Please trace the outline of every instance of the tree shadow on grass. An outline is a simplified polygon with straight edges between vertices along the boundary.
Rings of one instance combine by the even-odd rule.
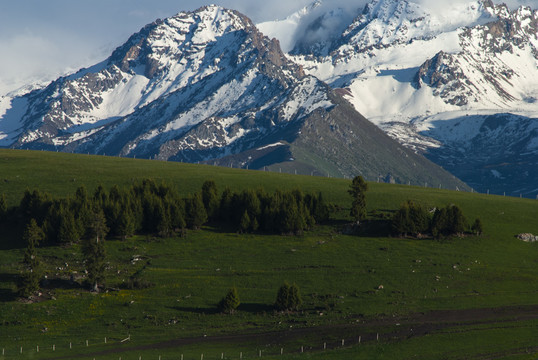
[[[0,288],[0,302],[6,302],[13,301],[17,299],[17,293],[11,288]],[[1,274],[0,275],[0,283],[5,283],[3,284],[9,283],[18,284],[20,281],[20,276],[17,274],[11,274],[3,273]]]
[[[246,312],[254,314],[261,313],[266,313],[274,311],[274,306],[272,305],[256,303],[241,303],[237,309],[237,311]],[[215,308],[202,308],[182,306],[174,306],[170,308],[177,311],[208,315],[212,315],[220,313],[215,304]]]
[[[41,285],[43,289],[51,290],[58,289],[70,290],[79,289],[85,289],[88,287],[84,287],[82,283],[81,285],[79,282],[68,279],[56,278],[50,278],[52,279],[47,279],[42,281]]]
[[[219,312],[216,305],[215,308],[200,308],[194,307],[178,306],[174,306],[170,308],[172,309],[183,312],[195,313],[196,314],[211,315],[219,313]]]
[[[272,305],[256,303],[241,303],[237,309],[239,311],[241,311],[255,314],[258,313],[264,313],[273,312],[274,310],[274,306]]]

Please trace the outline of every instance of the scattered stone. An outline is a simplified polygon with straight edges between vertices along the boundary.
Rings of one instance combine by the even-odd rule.
[[[519,240],[521,240],[525,242],[530,242],[530,243],[534,242],[538,242],[538,236],[536,236],[530,233],[523,233],[516,236]]]

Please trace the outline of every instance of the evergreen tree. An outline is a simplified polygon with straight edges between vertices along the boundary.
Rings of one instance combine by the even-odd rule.
[[[40,264],[36,251],[36,246],[44,239],[44,234],[41,228],[37,224],[36,219],[31,219],[23,234],[23,240],[27,243],[27,247],[25,251],[23,261],[24,271],[21,277],[21,281],[19,287],[19,294],[23,297],[28,297],[39,291],[39,281],[41,277]]]
[[[231,220],[232,216],[231,217],[232,211],[232,207],[233,193],[230,188],[226,187],[221,196],[219,210],[220,215],[220,219],[225,222],[229,222]]]
[[[79,230],[73,214],[70,209],[62,206],[59,212],[59,224],[57,238],[58,243],[62,244],[73,243],[78,241],[80,236]]]
[[[136,221],[134,215],[132,211],[129,207],[124,207],[121,212],[118,221],[117,234],[124,240],[131,236],[135,234],[136,228]]]
[[[409,213],[409,208],[407,203],[401,206],[394,214],[392,218],[391,223],[392,232],[395,234],[406,237],[412,228]]]
[[[416,235],[421,234],[427,232],[430,226],[430,216],[427,210],[421,205],[412,201],[408,201],[409,217],[410,222],[411,226],[411,232]]]
[[[294,284],[290,286],[288,283],[284,283],[278,290],[277,297],[275,303],[275,307],[277,310],[284,311],[298,310],[302,304],[302,300],[298,286]]]
[[[105,279],[105,237],[108,232],[108,229],[106,225],[106,220],[102,210],[98,209],[94,209],[89,223],[87,229],[86,238],[83,244],[82,250],[88,275],[88,280],[93,291],[98,291],[98,285]]]
[[[275,308],[280,311],[284,311],[288,309],[290,289],[290,287],[288,283],[284,283],[279,289],[277,295],[275,303]]]
[[[203,183],[202,188],[202,200],[208,216],[209,220],[215,220],[219,215],[219,200],[217,188],[216,183],[212,180],[208,180]]]
[[[245,210],[241,218],[239,225],[239,232],[242,233],[246,233],[249,229],[251,225],[251,221],[247,211]]]
[[[198,229],[207,222],[207,213],[204,206],[200,193],[195,193],[192,198],[188,199],[187,204],[186,214],[187,222],[188,227],[192,229]]]
[[[171,225],[170,218],[169,214],[162,201],[160,199],[156,204],[155,213],[155,217],[157,228],[157,232],[161,237],[165,237],[170,236],[172,230]]]
[[[465,218],[461,209],[457,205],[451,206],[449,211],[450,227],[449,229],[450,233],[455,234],[461,235],[464,233],[467,226],[467,222]]]
[[[166,204],[170,218],[170,221],[172,228],[183,230],[186,228],[185,211],[185,205],[183,200],[178,198],[172,199],[167,199]]]
[[[102,185],[99,185],[96,189],[94,193],[93,200],[94,205],[102,209],[104,208],[107,203],[108,199],[108,195],[105,189]]]
[[[240,302],[237,290],[234,286],[228,292],[224,298],[219,302],[218,307],[219,311],[222,312],[226,313],[233,314],[240,304]]]
[[[471,228],[472,232],[476,234],[478,236],[482,234],[483,232],[483,226],[481,221],[478,217],[473,224]]]
[[[367,214],[366,209],[366,198],[365,194],[368,188],[367,184],[361,176],[356,176],[353,180],[348,191],[352,198],[352,205],[351,209],[350,214],[357,223],[365,219]]]
[[[288,309],[293,310],[299,310],[299,309],[302,304],[302,300],[298,286],[294,284],[289,287],[288,305]]]
[[[22,199],[19,206],[19,209],[23,222],[27,223],[33,218],[37,223],[38,225],[42,225],[46,217],[50,207],[52,203],[50,194],[44,193],[42,194],[37,188],[31,192],[28,190],[26,190]]]

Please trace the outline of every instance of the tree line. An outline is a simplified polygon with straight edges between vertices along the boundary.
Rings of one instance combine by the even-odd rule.
[[[435,238],[445,237],[454,235],[461,236],[468,230],[479,236],[483,231],[483,226],[481,220],[477,218],[469,228],[468,221],[459,207],[453,204],[440,208],[436,208],[430,211],[421,204],[408,200],[393,214],[391,221],[391,230],[395,235],[407,237],[408,235],[419,237],[430,234]]]
[[[267,192],[263,189],[234,192],[227,188],[220,194],[214,181],[205,181],[201,190],[186,197],[180,196],[175,188],[163,182],[160,183],[147,179],[125,188],[114,186],[107,191],[103,186],[99,186],[90,194],[85,186],[80,186],[70,198],[54,198],[49,194],[37,190],[26,190],[18,206],[8,209],[5,202],[5,196],[0,196],[0,218],[4,226],[18,224],[21,234],[33,218],[43,233],[43,243],[49,245],[76,243],[87,235],[87,228],[97,213],[103,215],[107,229],[107,235],[113,237],[126,238],[136,234],[150,234],[164,236],[183,235],[187,229],[198,229],[207,222],[232,228],[239,232],[264,232],[282,234],[299,234],[315,225],[328,220],[334,207],[325,202],[321,194],[305,194],[300,190]]]

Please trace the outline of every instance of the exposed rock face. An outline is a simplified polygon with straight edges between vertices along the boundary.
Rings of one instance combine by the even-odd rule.
[[[460,106],[467,105],[472,102],[477,103],[489,102],[496,105],[508,104],[517,100],[512,83],[519,78],[527,76],[516,67],[518,62],[510,61],[513,56],[523,56],[526,52],[530,53],[538,61],[538,51],[536,45],[538,26],[538,12],[526,7],[522,7],[512,12],[504,5],[494,6],[488,1],[485,6],[493,14],[500,17],[496,20],[485,24],[463,29],[460,35],[461,52],[454,54],[447,54],[441,51],[433,58],[426,61],[420,68],[415,78],[415,82],[418,88],[426,85],[434,88],[434,93],[442,98],[449,104]]]

